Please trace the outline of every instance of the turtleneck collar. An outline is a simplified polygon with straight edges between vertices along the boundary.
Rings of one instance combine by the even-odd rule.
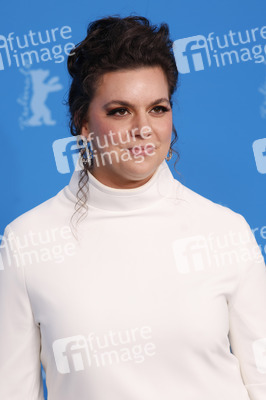
[[[176,187],[175,182],[177,182],[174,178],[165,160],[163,160],[150,179],[144,184],[136,188],[124,189],[110,187],[102,183],[89,172],[89,180],[87,184],[88,190],[85,188],[88,198],[88,205],[100,209],[115,211],[128,211],[145,208],[162,199],[171,195]],[[76,193],[77,195],[80,170],[75,170],[72,175],[71,179],[68,186],[66,186],[66,194],[72,201],[76,202],[77,200]]]

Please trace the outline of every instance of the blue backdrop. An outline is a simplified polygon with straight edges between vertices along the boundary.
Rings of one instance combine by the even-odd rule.
[[[179,139],[175,146],[181,157],[176,167],[181,174],[177,174],[173,168],[175,157],[169,163],[174,176],[191,189],[216,202],[229,207],[244,216],[250,225],[265,258],[266,254],[266,60],[266,0],[226,0],[218,2],[190,0],[180,1],[137,0],[128,2],[120,0],[91,2],[78,0],[71,2],[47,0],[41,3],[31,1],[21,2],[17,1],[1,4],[0,25],[1,138],[0,156],[1,168],[1,205],[0,234],[2,234],[6,225],[18,216],[51,197],[68,184],[73,169],[76,155],[75,142],[68,129],[67,107],[63,105],[70,82],[66,66],[67,54],[73,46],[85,37],[88,23],[104,16],[118,14],[125,17],[131,13],[143,15],[156,24],[166,21],[169,25],[177,65],[180,72],[178,88],[174,98],[173,116]]]

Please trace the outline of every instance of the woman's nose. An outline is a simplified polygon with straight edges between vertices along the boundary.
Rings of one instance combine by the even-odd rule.
[[[146,112],[138,112],[134,117],[131,122],[130,131],[132,135],[137,136],[143,139],[146,139],[150,137],[152,133],[152,129],[149,117]]]

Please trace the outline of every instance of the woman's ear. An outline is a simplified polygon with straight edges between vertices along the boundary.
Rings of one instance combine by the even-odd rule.
[[[89,127],[89,123],[88,123],[87,119],[84,119],[81,126],[81,135],[82,135],[87,138],[88,138],[90,131]]]
[[[76,128],[77,126],[77,130],[79,129],[81,135],[88,138],[89,132],[89,125],[87,116],[85,116],[81,124],[82,125],[80,125],[78,117],[78,112],[76,111],[74,115],[74,123]]]

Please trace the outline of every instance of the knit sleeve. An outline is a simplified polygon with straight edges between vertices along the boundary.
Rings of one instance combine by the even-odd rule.
[[[23,267],[19,263],[18,252],[15,245],[14,234],[8,224],[5,230],[0,247],[0,378],[1,382],[0,387],[0,399],[7,400],[43,400],[43,384],[41,375],[40,352],[40,331],[38,326],[34,320],[26,286]]]
[[[230,331],[228,336],[230,341],[232,352],[238,359],[243,381],[251,400],[266,400],[266,270],[264,260],[259,247],[250,228],[245,219],[241,216],[243,237],[248,238],[248,241],[241,245],[240,260],[238,271],[238,283],[228,302]]]

